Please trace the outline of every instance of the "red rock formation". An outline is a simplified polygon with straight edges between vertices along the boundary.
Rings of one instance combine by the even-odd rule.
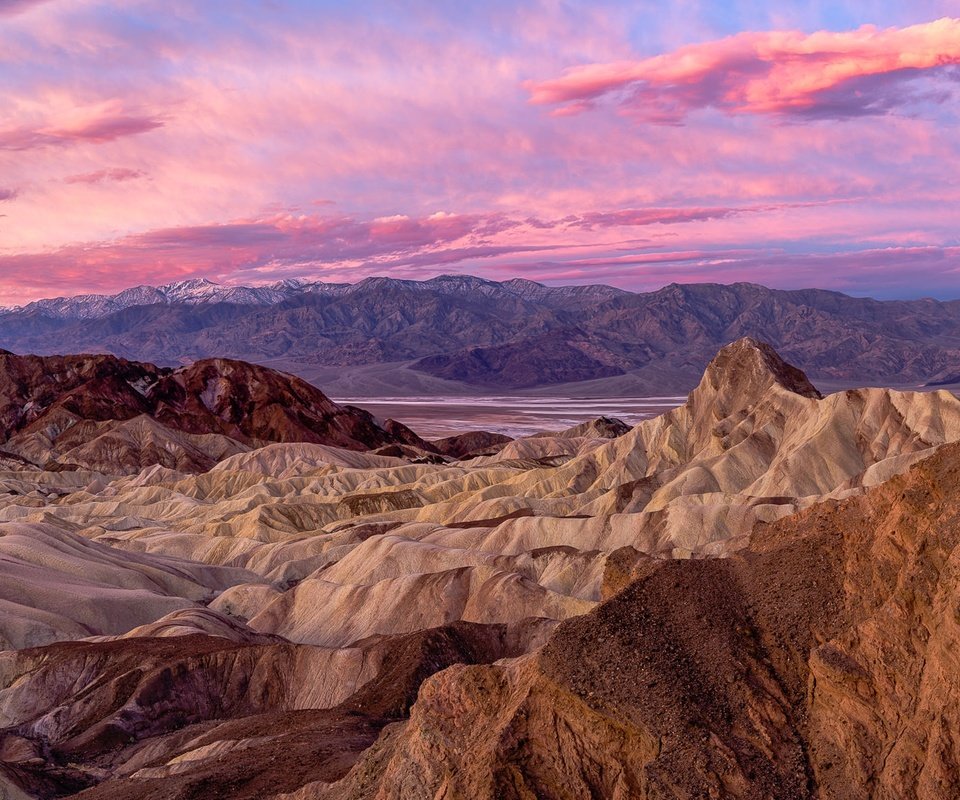
[[[4,352],[0,354],[0,441],[5,441],[5,449],[41,465],[70,451],[74,462],[101,467],[100,454],[75,450],[99,437],[121,467],[137,469],[156,463],[184,470],[207,469],[220,458],[238,451],[235,445],[258,446],[273,442],[310,442],[360,450],[398,442],[430,447],[411,431],[397,424],[388,432],[365,410],[337,405],[316,388],[299,378],[245,362],[216,359],[206,360],[175,370],[103,355],[59,356],[18,356]],[[151,418],[156,424],[138,429],[116,425],[138,417]],[[173,432],[221,438],[184,439]],[[122,458],[111,451],[123,449]]]

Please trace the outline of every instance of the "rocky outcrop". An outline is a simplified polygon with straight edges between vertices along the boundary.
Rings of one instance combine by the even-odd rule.
[[[431,441],[432,445],[440,454],[458,459],[474,457],[480,455],[491,455],[513,440],[511,436],[484,431],[472,431]]]
[[[631,427],[618,418],[608,417],[599,417],[595,419],[586,421],[578,425],[557,434],[559,438],[598,438],[615,439],[627,433]]]
[[[0,752],[5,767],[29,796],[54,796],[94,787],[79,795],[86,798],[209,797],[212,793],[239,799],[272,796],[313,781],[340,777],[386,724],[406,716],[424,678],[454,663],[486,663],[527,650],[534,629],[458,624],[404,636],[372,640],[345,651],[328,651],[243,632],[238,625],[231,636],[195,634],[164,638],[131,637],[109,642],[62,644],[0,655]],[[351,675],[347,680],[331,680],[331,669]]]
[[[387,431],[366,410],[336,405],[315,387],[293,376],[243,362],[220,359],[203,360],[177,370],[105,356],[19,356],[0,352],[0,435],[5,450],[42,467],[50,462],[112,472],[132,472],[156,464],[182,471],[203,472],[224,457],[272,442],[308,442],[354,449],[369,449],[397,441],[430,448],[406,427],[395,423]]]

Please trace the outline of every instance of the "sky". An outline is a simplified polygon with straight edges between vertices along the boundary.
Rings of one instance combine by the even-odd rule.
[[[960,297],[960,0],[779,0],[528,0],[425,0],[345,2],[326,0],[0,0],[0,304],[198,278],[250,286],[294,278],[353,282],[375,274],[419,279],[461,272],[501,280],[518,276],[551,284],[606,283],[641,292],[672,283],[752,281],[776,288],[818,287],[883,298]]]

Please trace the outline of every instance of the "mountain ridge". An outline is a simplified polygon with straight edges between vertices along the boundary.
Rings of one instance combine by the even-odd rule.
[[[523,298],[555,295],[588,294],[592,291],[613,296],[630,293],[607,285],[583,285],[554,287],[519,278],[498,282],[467,275],[439,275],[424,281],[407,280],[375,276],[353,283],[332,283],[319,280],[288,279],[260,285],[220,284],[205,278],[188,279],[155,286],[143,284],[112,294],[89,294],[43,298],[18,306],[0,307],[0,314],[39,311],[67,319],[90,319],[102,317],[119,310],[140,305],[161,304],[223,302],[245,305],[275,305],[299,294],[317,293],[326,294],[347,294],[352,291],[386,282],[397,282],[411,288],[431,288],[439,285],[454,286],[457,290],[490,291],[496,295],[498,286]]]
[[[671,284],[655,292],[633,293],[601,285],[552,287],[521,279],[499,282],[468,276],[447,275],[420,282],[375,276],[350,285],[290,281],[259,288],[224,287],[204,281],[134,289],[116,296],[43,301],[0,314],[0,348],[45,355],[80,349],[171,366],[214,356],[273,364],[350,397],[353,378],[372,366],[381,369],[383,386],[423,386],[432,393],[523,391],[562,386],[565,392],[594,381],[593,391],[605,394],[674,394],[690,390],[718,348],[747,335],[767,342],[814,378],[855,385],[932,385],[955,379],[960,358],[960,301],[877,301],[820,289],[774,290],[755,284]]]

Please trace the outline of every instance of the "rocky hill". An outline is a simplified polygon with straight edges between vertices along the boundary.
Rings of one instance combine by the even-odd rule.
[[[630,587],[589,614],[562,624],[537,654],[496,665],[451,667],[424,683],[409,721],[382,736],[339,783],[317,782],[294,795],[299,800],[348,797],[407,798],[457,797],[540,798],[604,797],[831,798],[847,800],[893,797],[933,800],[954,795],[960,783],[959,748],[953,733],[960,721],[960,663],[954,646],[959,572],[955,567],[960,546],[960,446],[950,445],[867,495],[822,505],[755,530],[748,548],[727,559],[642,562]]]
[[[420,443],[413,433],[393,423],[390,433],[362,409],[338,406],[317,389],[296,377],[251,364],[223,359],[202,360],[176,370],[107,356],[17,356],[3,350],[0,354],[0,449],[39,466],[101,469],[106,472],[135,471],[155,464],[187,471],[204,471],[226,456],[274,442],[309,442],[355,449],[369,449],[401,441]]]
[[[954,651],[960,473],[960,401],[950,393],[859,389],[823,396],[806,376],[757,339],[741,339],[718,352],[684,405],[626,431],[612,419],[508,442],[476,436],[448,444],[463,460],[424,459],[396,444],[386,454],[305,442],[248,445],[200,474],[156,465],[132,474],[98,468],[42,470],[9,458],[0,474],[0,788],[9,797],[157,798],[542,798],[783,797],[825,800],[949,796],[960,779],[955,713],[960,664]],[[190,398],[209,383],[172,371]],[[200,409],[181,399],[187,420]]]
[[[670,285],[656,292],[635,294],[604,286],[550,287],[518,279],[500,283],[467,276],[443,276],[422,282],[384,278],[369,278],[354,285],[290,282],[264,287],[226,287],[201,281],[132,289],[115,296],[91,296],[40,301],[0,313],[0,346],[19,353],[61,354],[65,347],[170,365],[216,356],[275,363],[352,396],[350,374],[367,365],[389,365],[380,390],[393,394],[397,385],[458,391],[533,388],[585,382],[597,393],[658,394],[689,391],[718,348],[745,335],[763,339],[814,377],[859,385],[936,383],[955,379],[960,361],[960,301],[875,301],[820,290],[778,291],[751,284]]]

